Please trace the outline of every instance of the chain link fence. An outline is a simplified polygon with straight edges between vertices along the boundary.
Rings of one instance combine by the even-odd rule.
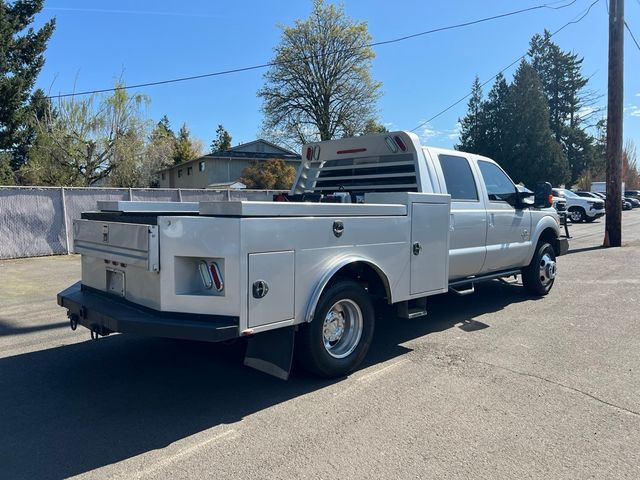
[[[254,190],[219,190],[161,189],[92,188],[42,187],[0,187],[0,259],[40,256],[73,253],[72,225],[74,219],[79,219],[82,212],[96,210],[98,200],[171,201],[197,202],[204,201],[251,200],[271,201],[276,191]]]

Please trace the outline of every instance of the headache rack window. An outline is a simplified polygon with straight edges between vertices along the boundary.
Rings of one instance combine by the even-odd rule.
[[[301,185],[304,191],[309,191],[327,193],[345,190],[357,192],[375,191],[379,192],[400,191],[417,191],[417,182],[414,157],[411,153],[404,154],[335,159],[321,162],[310,162],[305,165]]]

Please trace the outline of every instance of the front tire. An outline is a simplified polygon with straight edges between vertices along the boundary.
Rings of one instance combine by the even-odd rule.
[[[569,210],[569,217],[573,223],[578,223],[584,221],[586,216],[585,211],[580,207],[575,207]]]
[[[536,296],[543,296],[548,294],[552,287],[555,280],[556,272],[556,257],[554,249],[549,243],[543,242],[539,242],[536,247],[536,251],[529,265],[522,269],[522,279],[524,288],[530,293]]]
[[[296,341],[296,358],[305,369],[322,377],[336,377],[343,376],[355,370],[363,360],[367,353],[373,337],[375,318],[373,304],[367,291],[359,284],[351,280],[339,280],[328,288],[320,297],[313,320],[301,326]]]

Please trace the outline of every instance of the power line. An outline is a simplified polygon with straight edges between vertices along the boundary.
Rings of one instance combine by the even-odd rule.
[[[266,68],[278,65],[285,65],[314,57],[303,57],[302,59],[298,59],[282,62],[272,62],[203,74],[181,77],[177,78],[109,88],[91,90],[74,93],[70,93],[48,96],[49,99],[56,99],[76,96],[80,96],[146,87],[175,83],[211,77],[221,76],[231,74]],[[364,48],[368,48],[396,43],[431,34],[465,27],[498,19],[512,16],[531,11],[542,9],[546,9],[559,10],[573,5],[578,0],[572,0],[563,5],[556,6],[559,2],[555,2],[539,5],[475,20],[438,28],[388,40],[371,43],[357,49]],[[337,52],[331,51],[320,55],[316,57],[327,56]]]
[[[421,123],[410,131],[414,132],[439,117],[469,97],[473,93],[469,92],[464,96],[459,99],[430,118]],[[601,0],[594,0],[580,17],[574,20],[568,22],[550,35],[547,41],[570,25],[578,23],[587,16],[595,4],[596,4]],[[493,80],[498,76],[529,55],[527,52],[508,65],[484,82],[479,86],[483,87]]]
[[[627,30],[634,42],[637,48],[640,50],[640,45],[636,39],[627,22],[625,20],[625,26]]]

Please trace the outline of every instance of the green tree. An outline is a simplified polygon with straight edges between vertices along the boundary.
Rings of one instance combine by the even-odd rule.
[[[473,153],[484,153],[486,150],[484,144],[486,137],[486,128],[485,113],[482,98],[482,90],[479,78],[476,74],[472,87],[471,96],[468,102],[468,112],[466,116],[459,120],[460,126],[460,144],[455,147],[456,149]]]
[[[571,169],[571,182],[575,182],[582,174],[586,170],[590,169],[595,161],[595,139],[585,130],[584,119],[593,114],[594,110],[589,103],[589,94],[583,91],[589,81],[581,72],[583,59],[574,53],[562,51],[558,45],[551,41],[551,33],[546,29],[542,35],[536,34],[531,38],[529,52],[531,63],[540,78],[543,90],[547,98],[550,115],[550,127],[556,140],[562,147]]]
[[[375,119],[371,118],[365,123],[364,128],[361,134],[364,135],[381,133],[385,133],[390,132],[384,125],[380,123]]]
[[[485,124],[484,138],[484,148],[478,152],[498,161],[506,157],[510,147],[508,138],[506,136],[511,122],[509,106],[509,87],[504,76],[500,73],[496,78],[494,84],[489,92],[487,101],[482,104],[483,119]]]
[[[167,115],[165,114],[156,125],[156,128],[154,129],[159,136],[165,137],[169,137],[175,139],[175,134],[171,128],[169,119]]]
[[[142,183],[154,187],[158,186],[159,182],[157,172],[172,165],[176,154],[176,138],[170,126],[168,117],[164,115],[154,128],[149,136],[145,151],[145,156],[146,160],[140,173]]]
[[[296,21],[293,27],[283,27],[281,43],[276,47],[273,65],[265,74],[265,86],[257,93],[263,99],[264,129],[267,135],[287,145],[299,145],[312,141],[339,138],[351,133],[363,131],[366,121],[374,116],[376,102],[380,95],[380,83],[373,80],[370,74],[371,63],[376,53],[368,46],[371,41],[366,22],[355,22],[346,15],[343,7],[325,3],[321,0],[314,0],[311,14],[307,19]]]
[[[531,65],[523,60],[520,64],[509,89],[508,104],[510,122],[505,133],[506,150],[503,158],[497,160],[513,179],[531,187],[538,181],[548,181],[555,185],[565,183],[569,178],[569,171],[566,158],[559,143],[554,139],[549,123],[549,108],[539,77]]]
[[[255,161],[242,171],[242,177],[238,180],[243,183],[249,188],[253,189],[284,190],[290,189],[295,179],[296,169],[292,166],[280,159],[272,159],[264,161]]]
[[[220,151],[230,150],[231,146],[232,138],[228,131],[224,128],[222,124],[219,124],[216,130],[216,138],[212,142],[210,146],[210,152],[213,153]]]
[[[11,167],[11,155],[6,152],[0,152],[0,186],[7,185],[15,185],[15,178],[14,173]]]
[[[176,139],[174,163],[178,164],[192,160],[201,156],[202,154],[202,146],[200,141],[191,137],[190,132],[185,122],[180,129]]]
[[[142,106],[149,101],[143,94],[130,95],[125,89],[117,89],[109,96],[60,99],[55,108],[55,115],[50,112],[38,124],[36,142],[30,153],[29,160],[19,171],[25,182],[33,184],[79,186],[89,186],[98,182],[121,186],[138,186],[139,165],[145,161],[143,154],[147,123],[142,114]]]
[[[39,29],[35,30],[30,26],[34,20],[34,16],[42,10],[44,0],[18,0],[11,2],[0,0],[0,151],[10,152],[12,156],[11,163],[13,171],[17,169],[24,163],[29,143],[34,140],[28,127],[30,117],[38,109],[42,96],[42,92],[31,93],[37,77],[44,64],[44,53],[47,42],[55,29],[55,20],[49,20]]]

